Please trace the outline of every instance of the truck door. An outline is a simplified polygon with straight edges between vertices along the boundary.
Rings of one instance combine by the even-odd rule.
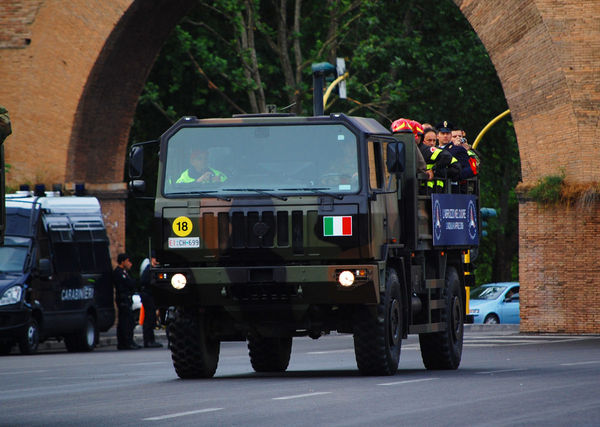
[[[369,184],[371,197],[370,198],[370,215],[371,219],[370,228],[370,232],[371,252],[375,258],[380,258],[382,245],[390,241],[393,237],[399,235],[399,226],[397,200],[396,185],[396,181],[387,171],[385,167],[384,154],[386,151],[388,141],[375,139],[369,141],[367,145],[368,153]]]

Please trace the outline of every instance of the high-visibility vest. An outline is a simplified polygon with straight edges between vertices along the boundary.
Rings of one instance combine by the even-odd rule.
[[[428,170],[432,169],[435,165],[435,161],[440,153],[443,152],[441,151],[443,150],[438,148],[435,152],[433,152],[430,158],[431,163],[427,163],[426,167]],[[444,188],[444,180],[435,179],[433,180],[429,180],[427,183],[427,187],[433,188],[434,186],[434,182],[435,180],[435,185],[436,185],[441,188]],[[450,164],[454,164],[458,161],[456,158],[452,157]]]
[[[177,180],[176,183],[187,183],[194,182],[197,180],[189,175],[189,169],[186,169],[180,176]],[[223,173],[217,170],[212,168],[208,168],[214,175],[218,177],[220,182],[223,182],[227,180],[227,176]]]

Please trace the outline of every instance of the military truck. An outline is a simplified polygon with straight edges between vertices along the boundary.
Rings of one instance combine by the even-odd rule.
[[[0,247],[0,354],[8,354],[17,343],[22,354],[31,354],[37,352],[39,343],[51,338],[63,339],[68,351],[77,352],[92,351],[96,346],[99,332],[107,331],[114,323],[115,317],[109,248],[109,244],[98,199],[94,197],[61,196],[59,191],[47,191],[41,186],[37,186],[34,192],[25,189],[6,196],[6,211],[7,225],[4,245]]]
[[[168,335],[175,371],[180,378],[213,377],[217,368],[221,341],[247,341],[252,368],[258,372],[282,372],[288,367],[294,337],[307,336],[316,339],[333,332],[352,334],[358,371],[366,375],[392,375],[397,372],[402,340],[409,334],[419,334],[423,362],[427,369],[457,369],[462,358],[465,287],[474,280],[467,254],[479,241],[479,205],[477,181],[445,184],[444,193],[429,194],[424,175],[416,171],[416,142],[412,132],[393,134],[374,119],[335,114],[310,117],[269,114],[216,119],[182,118],[153,143],[159,148],[157,186],[154,202],[153,247],[160,265],[152,269],[152,286],[157,305],[170,308]],[[151,146],[141,142],[130,150],[130,189],[140,192],[145,188],[142,159]],[[205,169],[193,171],[190,162],[201,146]]]

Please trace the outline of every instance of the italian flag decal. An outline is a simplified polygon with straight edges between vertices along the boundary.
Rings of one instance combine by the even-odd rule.
[[[330,217],[323,217],[323,236],[352,236],[352,216],[332,216]]]

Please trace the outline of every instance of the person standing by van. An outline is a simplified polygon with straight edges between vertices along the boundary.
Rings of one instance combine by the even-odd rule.
[[[129,274],[132,264],[129,257],[126,253],[120,253],[117,258],[117,266],[113,272],[113,279],[116,292],[116,304],[118,308],[117,341],[117,348],[120,350],[129,350],[142,348],[133,341],[134,320],[131,307],[132,303],[132,297],[136,287],[135,280]]]

